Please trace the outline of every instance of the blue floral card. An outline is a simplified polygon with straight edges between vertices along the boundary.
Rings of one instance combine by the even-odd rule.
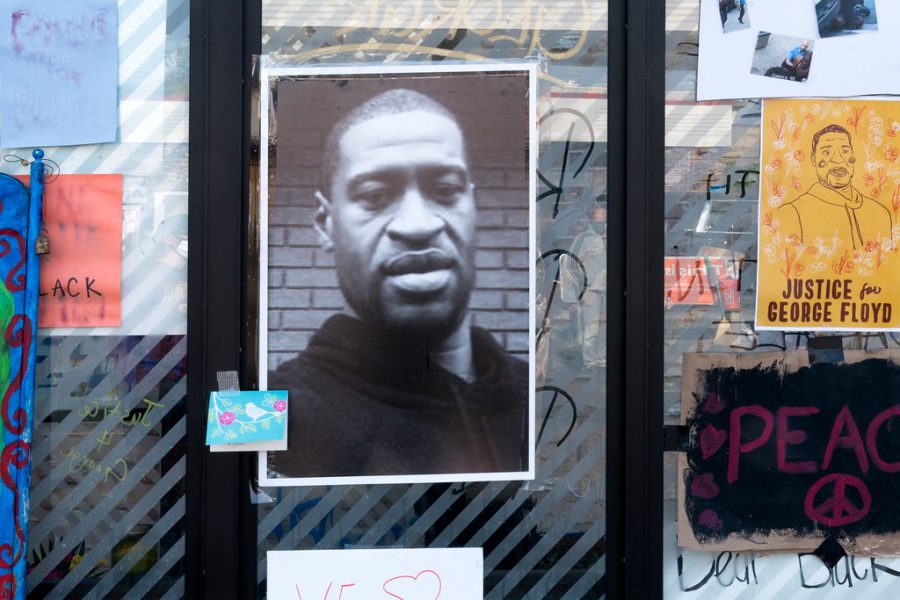
[[[206,444],[210,446],[210,451],[250,451],[283,450],[287,449],[287,431],[288,391],[227,391],[211,392],[207,424]]]

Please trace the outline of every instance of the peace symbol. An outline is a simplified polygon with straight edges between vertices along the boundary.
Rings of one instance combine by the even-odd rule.
[[[832,527],[837,527],[857,522],[866,516],[871,508],[871,495],[865,483],[857,477],[840,473],[833,473],[822,478],[814,484],[806,494],[804,505],[807,516],[811,519]],[[830,497],[817,505],[814,504],[820,491],[833,484],[833,491]],[[856,489],[863,505],[859,506],[847,496],[848,486]]]

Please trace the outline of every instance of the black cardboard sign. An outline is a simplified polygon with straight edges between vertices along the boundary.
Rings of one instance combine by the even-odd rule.
[[[682,423],[689,428],[688,450],[680,457],[679,496],[679,545],[704,550],[791,550],[816,548],[827,536],[834,536],[848,551],[890,555],[900,549],[900,372],[900,350],[872,352],[846,351],[844,361],[809,363],[807,352],[733,355],[685,354],[682,399]]]

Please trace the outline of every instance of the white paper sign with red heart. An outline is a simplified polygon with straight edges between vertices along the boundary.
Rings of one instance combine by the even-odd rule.
[[[267,600],[483,600],[483,552],[481,548],[453,548],[449,549],[374,549],[271,551],[267,553]]]

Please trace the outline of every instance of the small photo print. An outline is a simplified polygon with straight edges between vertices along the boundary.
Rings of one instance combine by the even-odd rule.
[[[748,8],[749,0],[718,0],[720,16],[724,33],[728,33],[750,28],[750,20]]]
[[[875,0],[811,0],[815,3],[815,7],[819,33],[821,37],[829,37],[862,33],[876,32],[878,28]]]
[[[766,32],[759,32],[751,69],[751,74],[799,82],[807,81],[812,64],[814,40]]]

